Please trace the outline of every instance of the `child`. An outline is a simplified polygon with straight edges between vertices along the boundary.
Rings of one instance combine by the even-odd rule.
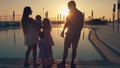
[[[36,15],[36,23],[38,24],[38,28],[39,28],[41,32],[42,30],[42,25],[41,16],[40,15]]]
[[[46,41],[45,37],[44,32],[40,32],[39,35],[40,40],[39,41],[39,49],[40,47],[39,54],[39,59],[42,59],[43,64],[48,64],[49,59],[51,56],[49,46]]]
[[[40,15],[36,15],[36,22],[41,24],[41,16]]]
[[[43,31],[45,35],[46,42],[49,47],[50,51],[50,55],[51,55],[50,59],[49,59],[52,64],[54,62],[53,55],[52,47],[54,44],[51,34],[51,27],[50,20],[47,18],[46,17],[43,21]]]

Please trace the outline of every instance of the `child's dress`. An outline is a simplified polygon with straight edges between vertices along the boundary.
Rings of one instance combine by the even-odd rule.
[[[53,54],[52,47],[54,44],[54,42],[50,33],[50,29],[43,29],[45,36],[46,42],[49,48],[50,52],[49,52],[51,55],[50,59],[51,57],[53,60]]]
[[[50,30],[48,29],[44,29],[44,32],[46,41],[50,47],[54,45],[54,42],[50,33]]]
[[[46,39],[42,39],[40,40],[39,41],[39,49],[40,47],[39,54],[39,58],[42,59],[47,58],[51,58],[51,53],[48,43],[47,44]]]

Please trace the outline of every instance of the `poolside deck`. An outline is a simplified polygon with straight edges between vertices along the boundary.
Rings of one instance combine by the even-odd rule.
[[[76,62],[76,67],[70,67],[70,60],[67,61],[65,67],[61,65],[58,64],[61,62],[61,59],[57,59],[56,58],[55,63],[48,67],[46,68],[119,68],[120,66],[120,64],[118,63],[109,62],[105,61],[84,61],[76,60],[76,61],[75,64]],[[2,58],[4,59],[0,59],[1,60],[0,63],[0,68],[43,68],[43,66],[41,63],[38,67],[34,67],[32,64],[28,67],[24,67],[23,65],[24,61],[23,63],[24,59],[14,59],[16,58],[10,59],[12,58],[8,59]],[[30,61],[31,63],[33,62],[31,61]]]

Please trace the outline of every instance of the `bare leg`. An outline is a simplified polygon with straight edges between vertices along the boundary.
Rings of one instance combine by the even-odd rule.
[[[33,49],[33,62],[36,63],[37,53],[37,44],[33,44],[35,45],[32,45]]]
[[[51,58],[50,59],[51,63],[54,63],[55,59],[54,61],[53,55],[52,46],[50,46],[49,50],[50,48]]]
[[[30,53],[32,49],[31,46],[28,46],[25,56],[25,59],[24,66],[28,66],[29,64],[28,65],[28,60]]]
[[[74,62],[76,55],[76,48],[72,48],[72,59],[71,64],[74,64]]]
[[[66,60],[68,53],[68,48],[64,48],[63,57],[63,62],[66,62]]]
[[[76,57],[76,53],[78,42],[79,41],[76,41],[72,43],[72,59],[71,64],[74,64],[74,61]]]
[[[29,63],[28,62],[29,55],[31,51],[31,47],[30,45],[27,49],[25,56],[25,63]]]
[[[63,58],[62,63],[65,64],[67,56],[68,56],[68,51],[70,44],[71,46],[70,37],[68,36],[66,36],[64,43],[64,47]]]
[[[34,44],[33,47],[33,65],[36,66],[40,65],[40,64],[36,62],[37,58],[37,44]]]
[[[51,55],[51,59],[53,59],[53,55],[52,46],[49,47]]]

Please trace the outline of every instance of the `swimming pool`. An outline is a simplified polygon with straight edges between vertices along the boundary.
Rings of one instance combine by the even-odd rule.
[[[6,30],[0,31],[0,58],[24,58],[24,55],[27,47],[25,46],[24,45],[24,38],[23,34],[22,29],[13,29],[9,30]],[[97,52],[91,43],[88,39],[88,36],[91,29],[85,28],[82,29],[80,40],[79,43],[77,50],[77,54],[76,58],[80,60],[102,60],[102,59]],[[54,45],[53,48],[54,58],[59,59],[61,59],[63,54],[63,48],[64,38],[60,37],[60,34],[63,28],[59,26],[53,26],[51,36],[52,34],[53,39],[55,43],[55,47]],[[71,49],[69,49],[68,59],[71,58]],[[38,49],[39,51],[39,48]]]

